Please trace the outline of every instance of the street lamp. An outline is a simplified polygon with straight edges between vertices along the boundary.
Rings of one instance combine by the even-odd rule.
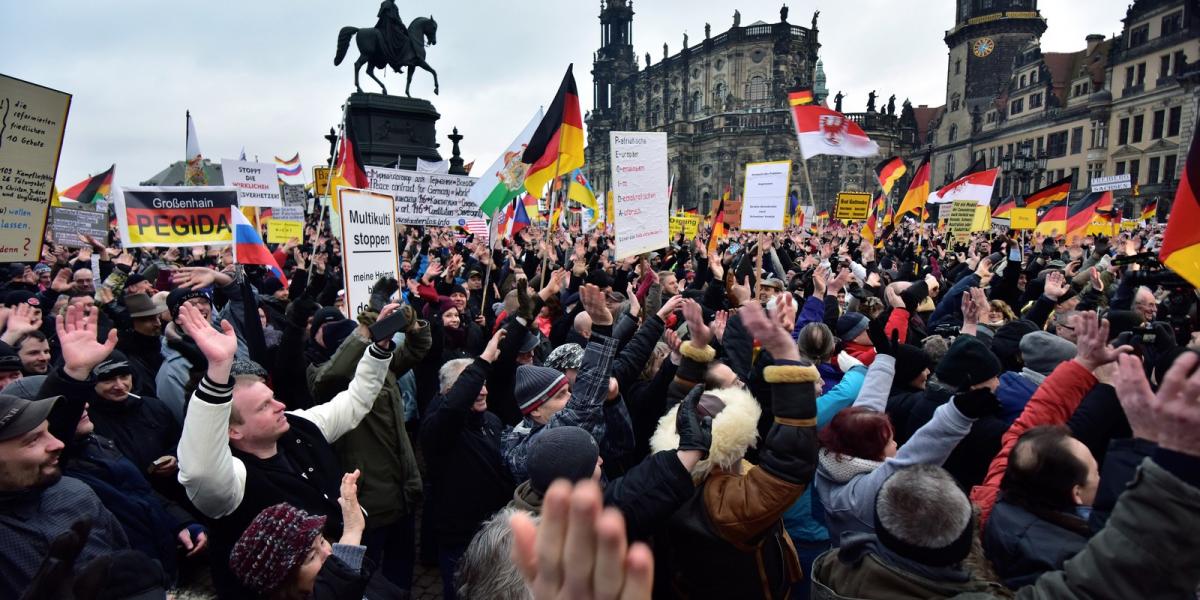
[[[1046,170],[1048,156],[1044,151],[1034,154],[1031,143],[1027,141],[1018,145],[1013,152],[1008,153],[1001,158],[1001,166],[1005,173],[1015,177],[1019,183],[1023,195],[1030,191],[1029,183],[1039,184],[1042,175]]]

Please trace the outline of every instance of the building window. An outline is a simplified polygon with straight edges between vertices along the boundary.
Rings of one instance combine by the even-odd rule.
[[[997,147],[993,147],[989,149],[988,162],[988,167],[994,167],[997,163]]]
[[[747,97],[750,101],[757,101],[766,100],[768,96],[768,86],[765,78],[761,76],[753,76],[750,81]]]
[[[1131,177],[1131,182],[1134,184],[1138,184],[1140,180],[1140,159],[1134,159],[1129,161],[1129,173]]]
[[[1042,153],[1045,148],[1045,137],[1038,137],[1035,141],[1036,153],[1038,154]]]
[[[1134,66],[1127,66],[1125,73],[1125,88],[1131,88],[1134,84],[1135,70]]]
[[[1160,63],[1159,78],[1166,78],[1170,76],[1171,55],[1168,54],[1160,56]]]
[[[1129,123],[1129,118],[1123,118],[1119,120],[1118,131],[1118,145],[1124,145],[1128,143]]]
[[[1146,63],[1142,62],[1137,64],[1137,73],[1135,81],[1135,86],[1143,86],[1145,81],[1146,71]]]
[[[1160,157],[1151,157],[1148,162],[1147,185],[1153,185],[1159,183],[1159,170],[1161,161]]]
[[[1107,121],[1092,121],[1091,136],[1091,144],[1089,148],[1094,149],[1107,147]]]
[[[1132,126],[1132,143],[1139,143],[1142,141],[1144,120],[1144,115],[1138,115],[1133,117]]]
[[[1088,164],[1088,186],[1092,180],[1104,176],[1104,162],[1094,162]],[[1076,185],[1080,185],[1080,182],[1076,181]]]
[[[1068,131],[1062,131],[1050,134],[1047,138],[1047,154],[1049,158],[1057,158],[1065,156],[1067,152]]]
[[[1174,183],[1175,179],[1176,164],[1177,158],[1175,154],[1164,156],[1163,164],[1164,166],[1162,179],[1163,183],[1168,184]]]
[[[1038,80],[1038,72],[1039,71],[1035,70],[1030,73],[1029,78],[1029,82],[1031,85],[1037,82]]]
[[[1167,36],[1178,32],[1182,30],[1183,15],[1181,10],[1180,11],[1164,16],[1161,21],[1160,37],[1163,36]]]
[[[1169,109],[1169,113],[1167,129],[1167,136],[1171,137],[1180,135],[1181,116],[1181,106],[1177,106]]]
[[[1042,93],[1038,92],[1040,93],[1032,94],[1029,98],[1029,104],[1030,108],[1037,108],[1042,106]]]
[[[1174,53],[1174,64],[1172,72],[1177,75],[1186,67],[1187,62],[1186,53],[1181,50]]]
[[[1142,45],[1148,42],[1149,38],[1149,24],[1144,24],[1130,30],[1129,37],[1129,48],[1134,48]]]
[[[1010,110],[1010,114],[1015,115],[1019,114],[1024,111],[1024,98],[1012,101]]]
[[[946,159],[945,177],[946,181],[951,181],[956,175],[955,162],[954,158],[954,154],[948,154]]]
[[[1123,160],[1115,164],[1115,175],[1122,175],[1126,173],[1126,164]]]
[[[1082,150],[1083,140],[1082,141],[1083,131],[1083,126],[1073,128],[1071,131],[1070,150],[1071,155],[1079,154]]]
[[[1150,139],[1161,139],[1163,136],[1166,114],[1164,110],[1156,110],[1153,115],[1152,130]]]
[[[1019,78],[1019,83],[1018,88],[1023,88],[1027,85],[1026,82],[1026,75],[1022,74]]]
[[[693,91],[691,99],[691,107],[690,112],[694,114],[700,112],[702,108],[702,94],[698,91]]]
[[[951,112],[959,110],[960,104],[960,96],[957,92],[952,95],[951,100],[951,109],[950,107]]]
[[[957,139],[957,124],[951,124],[948,131],[948,143],[954,143]]]
[[[1070,170],[1072,182],[1072,187],[1075,189],[1079,189],[1080,186],[1079,169],[1078,167],[1072,167]]]
[[[954,71],[956,75],[961,73],[961,60],[956,60],[955,63]]]

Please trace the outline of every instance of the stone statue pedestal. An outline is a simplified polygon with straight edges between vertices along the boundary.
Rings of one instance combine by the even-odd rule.
[[[422,99],[371,93],[352,93],[346,101],[347,125],[353,128],[354,138],[358,142],[360,158],[368,166],[393,166],[399,157],[399,169],[416,170],[416,158],[434,162],[443,160],[439,153],[435,126],[440,115],[429,101]]]

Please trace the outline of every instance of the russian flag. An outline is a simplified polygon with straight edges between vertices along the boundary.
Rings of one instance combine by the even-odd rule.
[[[235,263],[266,266],[285,287],[289,286],[288,282],[275,258],[263,242],[259,234],[238,207],[232,207],[231,212],[233,227],[233,254]]]

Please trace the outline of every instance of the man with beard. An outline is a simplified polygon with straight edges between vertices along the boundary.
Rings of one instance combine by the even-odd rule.
[[[167,306],[155,302],[145,294],[134,294],[125,297],[125,305],[128,312],[130,326],[120,330],[117,348],[128,357],[129,368],[133,375],[134,388],[132,392],[140,396],[154,396],[156,392],[155,379],[163,363],[161,314],[168,312]]]

